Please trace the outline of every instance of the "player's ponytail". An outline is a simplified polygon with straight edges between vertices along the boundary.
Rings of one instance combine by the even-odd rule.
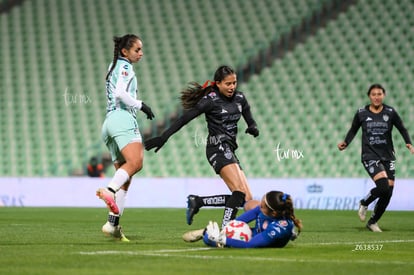
[[[108,79],[108,78],[111,73],[115,67],[116,65],[120,50],[119,47],[120,43],[122,39],[121,37],[113,37],[114,47],[113,56],[112,65],[110,69],[107,73],[106,78],[107,81]]]
[[[202,86],[196,82],[190,82],[186,88],[181,91],[181,98],[180,96],[182,106],[186,110],[193,108],[198,102],[201,98],[209,93],[216,87],[216,83],[221,81],[229,75],[235,74],[235,71],[230,67],[226,65],[221,65],[216,71],[214,75],[214,81],[207,80]]]
[[[121,37],[117,37],[115,36],[113,37],[114,47],[112,65],[107,74],[105,79],[108,80],[109,76],[112,72],[116,65],[119,56],[123,56],[122,51],[124,48],[128,50],[132,47],[133,43],[137,40],[141,40],[139,37],[133,34],[128,34]]]
[[[203,96],[210,92],[212,88],[212,86],[208,86],[206,87],[202,86],[196,82],[190,82],[188,86],[184,89],[181,92],[181,98],[180,96],[182,106],[184,110],[187,110],[193,108]]]
[[[290,195],[288,195],[285,201],[285,213],[286,217],[290,218],[294,223],[298,231],[298,235],[299,235],[301,231],[303,226],[301,220],[300,220],[295,217],[293,203],[292,199]]]

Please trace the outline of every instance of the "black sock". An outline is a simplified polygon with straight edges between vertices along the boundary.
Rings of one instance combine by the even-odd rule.
[[[228,200],[231,196],[232,195],[215,195],[213,196],[206,196],[202,197],[200,196],[196,198],[197,203],[200,207],[205,206],[220,207],[225,206]]]
[[[368,223],[370,224],[375,223],[381,218],[390,202],[392,196],[393,190],[393,186],[389,186],[389,188],[388,195],[386,196],[380,197],[376,204],[372,215]]]
[[[376,187],[370,190],[369,194],[362,200],[361,199],[361,204],[365,206],[367,206],[379,197],[383,196],[385,197],[388,192],[389,185],[388,183],[388,179],[386,178],[381,178],[375,181]]]
[[[230,221],[234,219],[235,219],[237,213],[238,207],[242,207],[245,202],[245,193],[244,193],[240,191],[234,191],[230,197],[229,197],[225,206],[222,223],[222,228]]]
[[[381,178],[375,181],[376,187],[372,189],[371,190],[371,194],[376,197],[384,197],[388,195],[389,191],[389,186],[388,179],[386,178]]]
[[[370,193],[372,192],[370,191],[365,198],[363,198],[360,202],[361,204],[365,206],[369,206],[369,204],[370,204],[376,199],[378,198],[374,196]]]

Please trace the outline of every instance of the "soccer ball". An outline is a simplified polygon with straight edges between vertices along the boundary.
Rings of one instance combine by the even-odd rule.
[[[252,232],[248,224],[242,221],[233,220],[229,222],[228,222],[223,229],[227,237],[232,239],[239,240],[247,242],[252,238]]]

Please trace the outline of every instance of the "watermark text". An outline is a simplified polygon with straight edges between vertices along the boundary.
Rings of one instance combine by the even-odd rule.
[[[282,148],[280,143],[278,143],[276,149],[273,151],[275,151],[277,156],[277,160],[280,161],[287,159],[294,159],[296,160],[304,158],[304,155],[302,150],[285,148]]]
[[[64,97],[65,105],[67,106],[77,104],[91,104],[92,102],[91,98],[88,95],[80,93],[70,93],[68,88],[66,88],[64,93],[62,96]]]

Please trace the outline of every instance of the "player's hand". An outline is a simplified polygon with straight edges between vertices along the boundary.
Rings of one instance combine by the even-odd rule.
[[[294,231],[296,230],[292,229],[292,234],[290,240],[292,241],[296,240],[299,234]]]
[[[206,228],[206,232],[207,236],[210,241],[216,242],[217,246],[220,247],[224,247],[226,243],[226,236],[224,232],[220,232],[219,226],[218,226],[217,222],[209,221],[209,223]]]
[[[414,146],[410,144],[406,144],[406,146],[409,150],[411,153],[412,154],[414,154]]]
[[[250,126],[246,129],[245,133],[248,134],[249,134],[255,137],[255,139],[258,135],[259,137],[259,131],[256,125],[252,125],[254,126]]]
[[[155,117],[150,107],[143,102],[142,101],[141,111],[145,113],[147,115],[147,119],[151,120]]]
[[[340,151],[344,150],[347,146],[347,143],[343,141],[343,142],[338,143],[338,145],[337,146]]]
[[[144,142],[145,148],[148,151],[154,148],[156,148],[155,151],[156,152],[161,149],[161,147],[165,144],[167,140],[161,136],[157,137],[151,138]]]

